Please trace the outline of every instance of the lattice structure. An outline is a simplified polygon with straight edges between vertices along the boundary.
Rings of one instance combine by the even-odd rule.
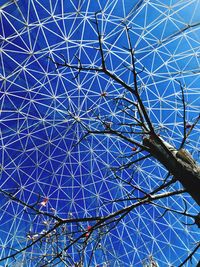
[[[120,104],[116,99],[123,95],[134,101],[133,97],[119,84],[100,72],[83,70],[79,73],[74,69],[56,65],[55,62],[80,66],[99,67],[101,63],[98,35],[95,23],[95,12],[97,12],[98,24],[101,34],[101,41],[105,55],[107,67],[129,85],[133,84],[132,74],[126,67],[130,67],[130,54],[127,48],[127,26],[135,52],[138,83],[142,99],[157,132],[170,143],[178,147],[183,137],[183,107],[180,83],[184,89],[188,130],[199,115],[200,53],[200,0],[168,0],[164,1],[152,0],[111,0],[107,1],[77,0],[57,1],[16,0],[1,2],[0,11],[0,154],[0,183],[2,191],[0,205],[0,258],[4,259],[31,243],[56,223],[54,219],[47,216],[37,214],[22,204],[26,203],[38,209],[63,218],[79,218],[108,215],[134,202],[129,200],[117,202],[116,200],[130,196],[139,197],[139,192],[131,187],[130,180],[144,191],[149,191],[162,183],[167,171],[155,159],[146,159],[120,172],[117,180],[113,170],[130,161],[132,157],[139,158],[140,154],[128,143],[115,136],[107,135],[90,135],[82,139],[86,132],[85,126],[95,129],[102,129],[102,122],[96,118],[103,119],[122,129],[121,123],[127,123],[131,121],[122,110]],[[143,205],[133,210],[107,233],[107,229],[92,232],[86,249],[87,235],[64,252],[68,255],[67,266],[72,266],[79,259],[80,253],[84,249],[84,266],[145,266],[146,262],[155,261],[160,266],[178,266],[193,250],[199,240],[198,227],[186,225],[193,220],[181,215],[169,212],[162,216],[165,206],[181,211],[186,205],[191,214],[198,214],[197,206],[187,193],[158,201],[159,206]],[[60,228],[44,239],[21,253],[2,261],[2,266],[39,266],[49,261],[49,266],[65,266],[62,261],[51,261],[57,245],[61,251],[65,244],[69,244],[77,236],[70,233],[89,231],[92,224],[82,222],[69,224],[67,228]],[[197,124],[185,145],[195,159],[199,161],[199,128]],[[195,266],[199,257],[198,250],[193,258],[192,265],[189,261],[185,266]],[[139,142],[142,136],[137,136]],[[175,184],[177,188],[182,186]]]

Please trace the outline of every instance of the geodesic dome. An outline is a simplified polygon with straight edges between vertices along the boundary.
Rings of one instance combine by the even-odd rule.
[[[135,151],[130,143],[118,137],[107,134],[98,135],[92,134],[85,136],[87,127],[93,130],[102,130],[102,119],[121,129],[132,120],[115,100],[124,95],[134,102],[133,97],[123,86],[101,72],[67,67],[64,63],[68,63],[74,66],[99,67],[101,63],[98,34],[94,18],[97,18],[101,41],[108,69],[129,85],[133,86],[133,78],[130,69],[130,54],[127,48],[129,35],[133,45],[140,93],[144,104],[157,132],[170,143],[178,148],[183,136],[183,107],[180,84],[184,91],[187,124],[192,126],[199,114],[199,41],[200,21],[199,12],[200,0],[174,1],[143,0],[135,1],[122,0],[96,1],[73,0],[59,1],[14,0],[1,2],[0,11],[0,51],[1,55],[0,76],[1,89],[0,94],[0,177],[1,181],[0,256],[3,266],[72,266],[79,258],[81,250],[85,253],[83,266],[144,266],[152,261],[161,266],[179,266],[195,248],[199,238],[197,225],[188,225],[194,221],[182,214],[168,212],[163,215],[165,206],[182,212],[186,206],[191,214],[198,214],[197,205],[187,193],[161,199],[154,205],[143,205],[132,210],[118,222],[92,233],[89,244],[85,247],[84,241],[73,244],[64,252],[68,255],[65,263],[61,259],[51,260],[56,250],[62,251],[64,247],[72,243],[78,233],[91,227],[93,222],[75,222],[60,230],[56,238],[34,243],[35,239],[55,224],[54,215],[63,218],[85,218],[108,215],[132,204],[142,195],[137,188],[148,192],[161,185],[168,172],[160,163],[152,158],[146,158],[115,173],[122,165],[130,163],[132,158],[137,159],[147,154]],[[197,123],[188,139],[186,147],[197,161],[199,160],[199,128]],[[195,266],[199,258],[198,250],[192,258],[192,264],[189,260],[185,266]],[[175,183],[170,189],[181,188],[181,184]],[[31,206],[45,213],[38,215]],[[140,143],[141,135],[135,137]]]

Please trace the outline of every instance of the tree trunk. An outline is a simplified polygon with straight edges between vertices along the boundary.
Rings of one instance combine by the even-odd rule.
[[[186,190],[198,204],[199,206],[200,204],[200,167],[196,164],[189,164],[186,162],[175,156],[176,153],[171,153],[171,151],[163,148],[164,146],[167,148],[164,144],[160,144],[156,141],[149,138],[144,138],[143,142],[145,146],[149,147],[150,153],[151,155],[156,158],[159,162],[163,164],[166,168],[183,186]],[[176,149],[173,150],[178,152]]]

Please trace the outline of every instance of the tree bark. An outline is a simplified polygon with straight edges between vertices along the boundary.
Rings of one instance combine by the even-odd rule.
[[[169,172],[178,180],[197,203],[199,206],[200,204],[200,166],[196,164],[189,164],[174,155],[176,154],[171,152],[170,150],[163,149],[163,145],[154,140],[153,140],[149,138],[144,138],[143,142],[145,146],[149,147],[150,154],[157,159],[160,163],[164,165]],[[178,150],[174,149],[173,150],[178,152]]]

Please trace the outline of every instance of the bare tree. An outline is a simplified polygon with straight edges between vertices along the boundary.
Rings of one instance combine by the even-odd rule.
[[[115,199],[114,202],[120,202],[129,201],[130,204],[106,216],[97,216],[81,218],[74,218],[73,214],[69,214],[68,218],[64,218],[57,214],[56,209],[46,212],[42,210],[47,204],[49,199],[38,196],[38,200],[32,205],[27,204],[18,198],[16,192],[7,192],[1,189],[1,194],[24,207],[24,211],[33,223],[39,220],[41,225],[37,232],[30,230],[27,234],[26,241],[21,249],[14,250],[12,254],[4,257],[0,261],[3,261],[10,258],[14,258],[18,255],[30,250],[35,245],[39,246],[36,254],[42,251],[44,247],[48,247],[48,253],[40,254],[35,260],[39,261],[39,266],[54,266],[61,262],[67,266],[82,267],[86,251],[89,255],[88,267],[90,265],[94,252],[100,248],[104,254],[104,249],[101,245],[101,241],[125,216],[138,207],[144,205],[152,205],[159,206],[163,211],[163,216],[168,212],[185,216],[191,219],[193,223],[200,227],[200,219],[199,214],[194,215],[189,212],[186,205],[180,210],[175,210],[172,208],[160,205],[157,200],[185,193],[189,193],[196,203],[200,205],[200,196],[199,192],[200,184],[200,167],[189,152],[184,147],[192,131],[198,124],[200,117],[195,118],[193,124],[188,126],[186,119],[186,104],[183,85],[178,81],[180,88],[183,111],[182,118],[183,122],[183,136],[180,147],[176,148],[161,136],[153,124],[143,101],[141,89],[138,83],[138,75],[144,70],[137,68],[137,59],[130,33],[130,29],[125,21],[121,22],[124,28],[127,36],[127,49],[130,59],[130,65],[123,68],[132,75],[133,82],[130,86],[123,79],[113,72],[107,66],[107,55],[104,49],[103,38],[100,28],[98,17],[101,12],[97,12],[94,16],[93,24],[95,25],[98,39],[98,47],[94,47],[99,51],[100,64],[96,66],[91,66],[86,64],[75,54],[76,65],[66,62],[65,56],[61,55],[62,61],[58,61],[50,57],[49,60],[56,68],[65,67],[77,72],[73,79],[78,79],[82,72],[94,72],[101,73],[109,78],[124,88],[124,94],[120,95],[112,100],[116,103],[116,108],[127,117],[127,121],[119,123],[109,120],[105,114],[97,114],[92,112],[94,121],[99,123],[96,128],[91,124],[87,124],[74,114],[69,111],[69,116],[74,120],[82,127],[84,134],[77,143],[84,142],[91,135],[101,136],[106,135],[116,137],[133,146],[132,150],[133,154],[139,154],[141,158],[134,160],[132,157],[124,156],[124,163],[120,166],[110,166],[110,170],[114,175],[115,179],[122,180],[123,183],[127,183],[133,190],[139,192],[139,197],[133,196],[130,191],[126,199]],[[138,162],[151,157],[155,159],[165,167],[168,172],[168,176],[163,178],[163,183],[152,190],[146,191],[134,184],[134,181],[128,181],[120,175],[121,171],[135,165]],[[159,266],[151,254],[144,266]],[[184,261],[180,266],[192,258],[194,254],[200,246],[198,243],[193,251]],[[173,189],[169,186],[178,182],[182,184],[182,189]],[[70,256],[72,251],[76,251],[76,260]],[[107,93],[103,91],[100,97],[107,97]],[[109,266],[109,261],[105,258],[105,266]],[[185,28],[175,34],[180,34],[186,30]]]
[[[97,129],[93,130],[88,127],[78,118],[74,117],[72,113],[71,116],[81,124],[85,128],[86,134],[84,138],[89,134],[109,134],[114,135],[138,147],[143,151],[149,152],[149,156],[155,157],[160,163],[164,165],[169,172],[174,177],[174,181],[178,180],[198,204],[200,204],[199,188],[200,184],[200,176],[199,167],[196,161],[193,159],[191,154],[183,148],[187,139],[196,125],[199,121],[200,115],[195,119],[188,132],[188,125],[186,119],[186,106],[183,87],[180,83],[180,89],[182,94],[183,114],[183,138],[180,147],[176,148],[163,139],[156,131],[146,110],[140,94],[137,78],[138,72],[135,65],[136,61],[134,47],[133,47],[129,33],[129,28],[125,23],[124,26],[127,33],[128,45],[127,49],[130,54],[130,66],[125,66],[129,72],[131,72],[133,76],[133,85],[128,85],[119,77],[108,69],[106,65],[106,60],[103,47],[103,37],[101,34],[98,23],[98,13],[95,14],[95,23],[97,30],[99,46],[98,48],[101,60],[101,66],[95,67],[85,66],[77,56],[78,63],[76,66],[66,62],[65,58],[63,57],[64,62],[59,63],[50,58],[50,59],[57,67],[64,66],[68,68],[77,70],[77,77],[81,71],[93,71],[100,72],[109,77],[117,83],[124,87],[125,90],[131,93],[135,100],[134,102],[124,96],[120,96],[115,100],[121,102],[122,110],[127,116],[131,118],[132,122],[131,124],[126,123],[119,126],[127,126],[125,130],[121,130],[120,127],[111,122],[107,122],[105,117],[100,114],[97,114],[96,119],[100,122],[103,127],[101,130]],[[135,136],[140,134],[142,137],[142,142],[138,142]],[[176,34],[181,34],[185,29]],[[105,92],[101,95],[105,97]],[[126,135],[131,134],[131,138]],[[137,114],[135,116],[130,114]]]

